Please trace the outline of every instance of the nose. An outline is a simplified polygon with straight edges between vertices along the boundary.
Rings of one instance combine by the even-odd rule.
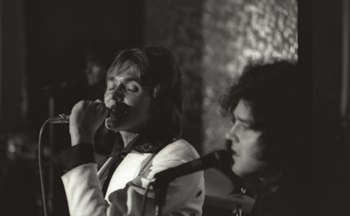
[[[108,102],[110,103],[121,102],[123,101],[125,96],[122,88],[119,84],[119,86],[115,86],[114,88],[108,88],[105,95],[105,102],[109,101]]]
[[[225,137],[226,139],[231,141],[233,143],[231,144],[238,143],[239,139],[237,135],[237,132],[236,127],[234,124],[231,129],[226,133]]]
[[[112,99],[116,101],[116,102],[120,102],[124,100],[124,91],[121,91],[123,90],[119,87],[121,86],[117,87],[113,92],[112,95]]]

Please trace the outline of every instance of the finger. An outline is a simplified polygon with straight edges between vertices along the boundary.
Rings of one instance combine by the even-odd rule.
[[[103,103],[95,103],[94,102],[96,111],[104,116],[106,116],[108,111],[106,107]]]
[[[84,109],[85,105],[86,107],[86,101],[82,100],[78,102],[72,107],[71,113],[72,112],[76,112],[81,110]]]
[[[105,109],[106,108],[104,104],[103,103],[99,101],[100,102],[95,101],[94,104],[95,105],[97,109]]]

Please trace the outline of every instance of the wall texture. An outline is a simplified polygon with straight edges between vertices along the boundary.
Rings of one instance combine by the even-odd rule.
[[[221,116],[218,101],[228,87],[240,74],[246,63],[257,59],[267,61],[278,58],[297,60],[297,2],[293,0],[223,0],[219,1],[211,0],[202,1],[198,0],[191,1],[181,0],[145,0],[145,45],[163,45],[174,51],[184,71],[186,100],[185,107],[184,137],[194,144],[203,154],[224,147],[224,135],[230,125],[229,121]]]
[[[204,145],[203,150],[206,152],[221,147],[224,143],[224,133],[230,125],[229,120],[221,117],[218,102],[219,96],[224,94],[230,84],[241,72],[244,66],[250,61],[260,59],[258,60],[268,61],[278,58],[297,59],[297,8],[296,1],[284,0],[225,0],[219,1],[207,0],[203,6],[203,18],[202,20],[203,38],[203,111]]]

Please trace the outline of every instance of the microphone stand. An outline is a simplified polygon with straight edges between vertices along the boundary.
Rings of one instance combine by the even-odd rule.
[[[51,214],[53,209],[54,189],[54,175],[55,173],[54,166],[51,161],[49,164],[48,171],[48,213]],[[54,126],[55,125],[51,124],[49,126],[49,155],[52,156],[54,151]],[[55,99],[51,92],[49,92],[48,105],[49,117],[51,118],[55,116]]]
[[[53,213],[54,201],[54,191],[55,187],[54,183],[55,175],[55,169],[54,164],[50,161],[47,168],[48,169],[47,176],[48,185],[47,200],[47,208],[48,212],[47,212],[49,215]],[[55,96],[54,91],[51,86],[46,86],[42,88],[47,94],[48,109],[48,113],[49,119],[53,118],[55,115]],[[51,124],[49,125],[48,140],[49,146],[48,150],[49,157],[53,156],[55,148],[54,142],[55,138],[54,131],[54,126],[55,125]]]
[[[228,159],[227,152],[224,150],[219,150],[197,159],[178,166],[176,167],[170,168],[161,172],[155,174],[155,181],[153,185],[155,193],[155,201],[156,209],[155,216],[162,216],[162,211],[165,204],[167,189],[170,182],[176,178],[202,170],[217,166],[221,166],[221,164],[226,164]]]

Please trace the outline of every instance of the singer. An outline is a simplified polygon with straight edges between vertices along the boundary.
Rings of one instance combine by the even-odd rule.
[[[130,215],[137,216],[143,214],[143,200],[147,188],[156,173],[198,158],[199,156],[195,149],[181,137],[182,103],[181,74],[178,66],[171,52],[166,49],[158,47],[149,47],[144,49],[128,49],[119,52],[108,71],[107,78],[107,87],[104,97],[104,103],[97,101],[80,101],[72,109],[69,120],[69,129],[72,147],[62,152],[67,171],[62,177],[63,182],[71,215],[109,215],[113,216],[122,215]],[[203,172],[197,172],[186,176],[175,179],[169,186],[165,205],[163,209],[163,215],[201,215],[205,192]],[[113,150],[111,156],[98,172],[93,156],[93,137],[97,129],[103,122],[107,128],[121,135],[124,149],[120,150]],[[154,194],[151,188],[146,199],[146,206],[145,215],[155,215]]]
[[[281,61],[267,64],[253,64],[246,67],[238,81],[230,89],[227,95],[222,99],[221,104],[228,115],[232,118],[232,128],[227,132],[226,136],[232,143],[233,160],[232,171],[244,180],[248,186],[259,194],[253,207],[251,216],[303,215],[301,207],[298,203],[299,186],[296,182],[298,170],[296,165],[301,148],[297,146],[300,133],[300,111],[299,74],[298,67],[286,61]]]

